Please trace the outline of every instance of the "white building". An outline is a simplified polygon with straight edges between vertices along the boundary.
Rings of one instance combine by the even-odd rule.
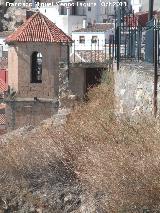
[[[88,7],[84,8],[86,9],[86,15],[88,24],[89,23],[95,23],[93,22],[100,23],[105,23],[111,21],[111,20],[115,13],[114,10],[114,8],[117,4],[118,6],[118,0],[86,0],[86,4],[88,4]],[[90,4],[92,5],[89,5]]]
[[[149,0],[129,0],[131,4],[134,11],[137,12],[144,11],[148,11],[149,9]],[[155,10],[159,10],[160,8],[160,0],[154,0],[154,4],[153,9]]]
[[[4,43],[6,42],[4,41],[7,36],[10,35],[10,32],[0,32],[0,57],[2,57],[4,53],[7,53],[8,51],[8,45]]]
[[[142,0],[131,0],[132,9],[133,9],[135,13],[138,12],[142,11]]]
[[[104,23],[110,21],[114,14],[114,4],[119,1],[115,0],[83,0],[77,1],[79,0],[63,0],[59,1],[55,0],[53,5],[49,6],[43,5],[43,4],[42,0],[39,8],[40,12],[46,16],[60,28],[66,33],[71,35],[71,32],[82,28],[83,26],[83,22],[85,19],[87,23]],[[44,3],[51,1],[49,0]]]
[[[149,9],[149,0],[141,0],[142,4],[142,10],[144,11],[148,11]],[[160,10],[160,0],[154,0],[154,5],[153,9],[156,10]]]
[[[53,22],[61,29],[67,34],[71,34],[72,31],[77,29],[81,28],[83,24],[83,20],[86,19],[86,16],[84,12],[81,8],[77,8],[76,6],[72,6],[70,1],[67,2],[61,2],[54,5],[53,6],[45,7],[42,6],[39,8],[40,12],[46,16]],[[69,6],[64,6],[66,5],[71,5]]]
[[[109,39],[114,36],[114,25],[112,24],[101,23],[97,23],[92,26],[80,29],[73,32],[72,33],[72,39],[74,42],[73,49],[77,51],[86,51],[97,50],[101,51],[104,50],[105,46],[105,45],[109,44]]]

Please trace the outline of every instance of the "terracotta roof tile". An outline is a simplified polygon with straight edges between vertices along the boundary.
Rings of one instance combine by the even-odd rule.
[[[127,25],[128,26],[137,27],[135,26],[140,26],[145,27],[148,21],[148,13],[150,12],[143,11],[135,13],[134,17],[132,16],[133,17],[126,16],[125,18]],[[156,15],[158,16],[160,15],[159,11],[153,11],[153,15],[156,16]]]
[[[5,125],[6,124],[6,117],[5,114],[2,114],[0,113],[0,127],[1,125]],[[1,134],[1,131],[0,131],[0,134]],[[0,129],[1,130],[1,129]]]
[[[6,38],[6,43],[21,42],[57,42],[55,43],[64,42],[72,42],[71,38],[68,36],[52,22],[45,16],[38,12],[37,12],[29,18],[24,24],[19,27],[16,31]]]
[[[0,99],[4,98],[4,95],[7,90],[8,90],[8,86],[7,83],[5,83],[1,78],[0,80]]]

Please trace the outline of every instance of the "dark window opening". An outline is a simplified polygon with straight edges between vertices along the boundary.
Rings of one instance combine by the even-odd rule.
[[[31,83],[42,83],[42,54],[38,52],[33,52],[31,58]]]
[[[91,11],[91,7],[88,7],[88,11]]]
[[[67,15],[67,8],[63,6],[60,6],[60,15]]]
[[[96,36],[92,36],[92,38],[91,42],[93,43],[97,43],[98,39],[98,37]]]
[[[77,8],[75,4],[73,7],[72,5],[72,10],[71,14],[73,15],[77,15]]]
[[[79,43],[80,43],[84,44],[85,42],[85,36],[79,36]]]
[[[102,79],[103,69],[101,68],[87,68],[86,71],[86,91],[87,93],[89,89],[94,87],[95,86],[96,86],[100,84]]]
[[[103,23],[107,23],[108,20],[107,19],[103,19]]]

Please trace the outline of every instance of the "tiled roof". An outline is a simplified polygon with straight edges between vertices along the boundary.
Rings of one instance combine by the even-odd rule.
[[[145,11],[143,12],[144,11],[135,13],[135,15],[131,17],[127,16],[126,15],[125,19],[128,27],[129,26],[135,27],[139,25],[140,26],[145,27],[148,21],[148,12]],[[153,15],[156,16],[156,15],[159,16],[160,14],[158,11],[153,11]]]
[[[16,31],[6,38],[6,43],[21,42],[57,42],[55,43],[62,42],[70,42],[72,41],[70,37],[68,36],[52,22],[45,16],[38,12],[37,12],[29,18],[24,24],[19,27]]]
[[[6,117],[5,112],[6,104],[2,103],[0,105],[0,136],[2,133],[6,133],[1,131],[6,129],[3,128],[1,128],[5,126],[6,122]]]
[[[110,23],[98,23],[96,24],[96,23],[91,26],[85,27],[87,28],[82,28],[78,30],[73,31],[75,32],[104,32],[110,29],[114,28],[114,25]]]
[[[0,80],[0,93],[5,93],[3,92],[7,91],[8,88],[6,83],[1,79]]]
[[[6,123],[6,115],[5,114],[1,114],[0,112],[0,126],[7,124]],[[1,131],[2,131],[0,127],[0,136],[2,133]]]
[[[5,83],[1,78],[0,80],[0,99],[3,99],[4,97],[5,92],[8,90],[8,86],[7,83]],[[0,103],[0,107],[2,106]],[[2,108],[0,108],[0,109],[1,109]]]

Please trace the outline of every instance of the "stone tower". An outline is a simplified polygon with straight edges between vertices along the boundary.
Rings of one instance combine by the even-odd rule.
[[[6,111],[8,129],[14,129],[26,125],[34,125],[56,113],[58,105],[59,83],[60,62],[63,61],[67,62],[69,55],[69,44],[72,42],[70,37],[68,36],[53,23],[43,15],[38,12],[33,15],[21,26],[14,33],[7,37],[6,42],[9,46],[8,57],[8,77],[9,93],[6,99],[7,106]],[[66,71],[66,78],[67,76],[67,69]]]

